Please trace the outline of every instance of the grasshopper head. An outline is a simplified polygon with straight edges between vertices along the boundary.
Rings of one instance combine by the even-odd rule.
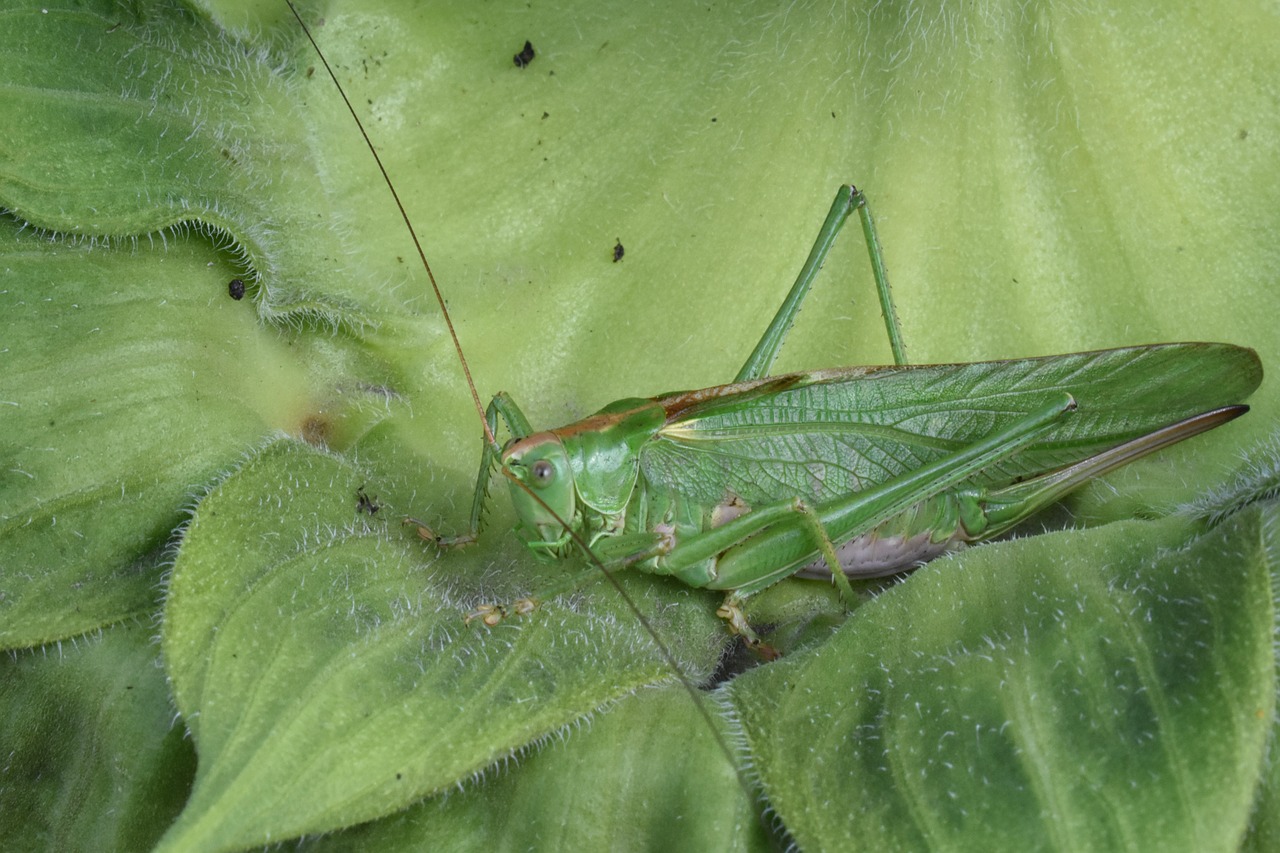
[[[503,451],[503,468],[509,478],[512,502],[518,516],[532,538],[529,544],[547,546],[564,544],[567,536],[562,523],[573,523],[576,509],[574,478],[569,459],[561,440],[551,432],[542,432],[511,442]]]

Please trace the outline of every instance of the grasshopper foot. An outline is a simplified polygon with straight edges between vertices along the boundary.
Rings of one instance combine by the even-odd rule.
[[[433,544],[442,549],[446,549],[463,547],[474,543],[477,537],[473,534],[467,534],[456,536],[446,536],[435,532],[433,528],[418,520],[410,517],[404,517],[401,525],[414,525],[420,538]]]
[[[496,626],[509,616],[524,616],[536,609],[538,605],[537,599],[526,597],[518,600],[511,605],[489,604],[482,604],[464,615],[464,624],[469,625],[474,621],[480,621],[487,627],[491,628]]]
[[[469,625],[474,621],[478,620],[488,627],[493,627],[499,624],[507,616],[507,609],[504,605],[482,604],[464,615],[464,624]]]
[[[777,660],[781,655],[776,649],[762,641],[748,623],[741,609],[742,601],[730,594],[717,610],[717,616],[725,620],[731,633],[741,637],[750,649],[766,661]]]

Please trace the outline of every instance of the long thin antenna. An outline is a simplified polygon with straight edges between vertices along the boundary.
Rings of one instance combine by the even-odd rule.
[[[590,548],[586,541],[563,519],[558,516],[543,500],[523,483],[513,479],[561,525],[593,564],[600,570],[617,592],[653,642],[661,657],[674,673],[692,700],[699,715],[703,718],[719,749],[729,761],[748,800],[754,803],[756,795],[755,790],[738,765],[734,752],[721,732],[697,687],[685,672],[668,645],[664,642],[647,617],[611,572]],[[448,310],[419,239],[394,186],[368,134],[326,58],[291,0],[285,0],[341,96],[375,160],[416,248],[449,331],[487,440],[496,449],[497,442],[486,416]],[[771,831],[763,816],[756,813],[767,836]]]
[[[376,163],[408,231],[425,270],[451,339],[488,443],[496,448],[497,442],[485,416],[485,409],[480,399],[463,350],[441,291],[437,283],[418,236],[377,151],[339,81],[308,27],[291,0],[284,0],[299,24],[343,100]]]

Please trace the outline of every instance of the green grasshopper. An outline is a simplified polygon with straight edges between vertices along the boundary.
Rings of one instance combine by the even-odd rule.
[[[850,604],[855,600],[848,578],[897,574],[946,552],[999,536],[1094,476],[1236,418],[1248,409],[1238,403],[1259,386],[1263,370],[1253,350],[1223,343],[1164,344],[1018,360],[942,365],[908,365],[881,249],[864,195],[851,184],[840,187],[807,260],[779,310],[732,384],[614,402],[585,420],[536,433],[511,397],[501,392],[483,409],[421,245],[417,250],[439,301],[484,428],[485,440],[467,533],[443,537],[418,521],[419,534],[443,547],[467,545],[480,535],[492,468],[501,465],[527,546],[541,559],[565,558],[584,547],[593,565],[565,582],[509,604],[483,604],[465,616],[492,626],[580,585],[599,570],[629,567],[676,578],[691,586],[727,592],[718,613],[734,632],[760,645],[741,610],[746,598],[791,575],[830,577]],[[771,377],[767,375],[836,237],[854,211],[859,214],[895,365],[810,371]],[[514,437],[501,449],[494,438],[500,416]],[[416,235],[388,177],[388,185],[417,246]]]
[[[1225,344],[1197,343],[1164,344],[1016,360],[944,365],[907,365],[885,265],[865,196],[852,185],[841,186],[796,282],[733,384],[614,402],[590,417],[557,429],[535,432],[510,396],[498,393],[486,410],[486,436],[495,433],[499,415],[514,436],[503,449],[486,440],[467,534],[442,538],[423,525],[420,533],[444,546],[467,544],[479,536],[491,469],[500,463],[528,547],[541,558],[569,557],[583,543],[605,568],[633,567],[727,594],[718,614],[752,645],[760,642],[741,613],[746,598],[791,575],[831,577],[852,604],[850,578],[897,574],[946,552],[1000,536],[1091,478],[1238,417],[1248,409],[1238,403],[1259,386],[1263,370],[1253,350]],[[769,370],[836,236],[854,210],[859,214],[896,365],[838,368],[768,377]],[[482,604],[466,616],[492,626],[584,582],[595,569],[512,604]]]

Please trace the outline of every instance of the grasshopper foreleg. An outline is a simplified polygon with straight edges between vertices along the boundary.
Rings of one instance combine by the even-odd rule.
[[[452,535],[439,534],[432,526],[411,517],[405,517],[401,523],[416,526],[419,537],[443,549],[467,546],[477,540],[484,523],[484,511],[493,470],[501,457],[501,450],[496,444],[489,441],[487,437],[496,433],[498,416],[503,419],[514,438],[519,439],[532,434],[532,428],[514,400],[505,392],[499,392],[492,399],[485,411],[487,429],[483,443],[481,462],[476,482],[467,533]]]

